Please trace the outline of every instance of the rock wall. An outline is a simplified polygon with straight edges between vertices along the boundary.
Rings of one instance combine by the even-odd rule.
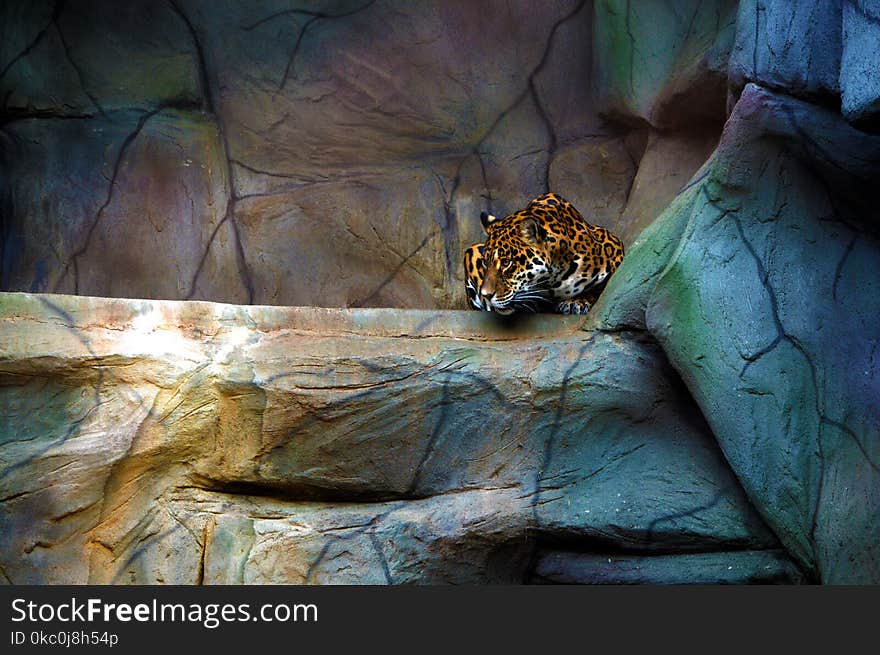
[[[277,0],[251,2],[187,0],[116,2],[27,1],[2,3],[0,19],[8,36],[0,45],[0,290],[334,307],[464,308],[461,252],[482,237],[479,212],[509,213],[549,188],[569,198],[587,217],[619,231],[628,243],[651,220],[707,156],[702,140],[668,170],[654,158],[650,176],[671,176],[660,201],[628,205],[647,133],[630,127],[618,108],[592,98],[594,52],[604,53],[611,4],[576,0],[473,3],[465,0],[424,5],[387,0],[329,0],[298,9]],[[700,84],[707,65],[714,76],[716,16],[731,3],[704,3],[685,48],[677,46],[676,15],[664,14],[672,51],[657,78],[639,87],[639,107],[671,75],[676,90],[659,102],[668,116],[703,103],[676,100],[696,90],[713,106],[724,107],[724,88],[707,95]],[[603,86],[609,62],[598,56],[595,78]],[[637,14],[642,26],[653,30],[655,15]],[[711,110],[716,140],[721,112]]]
[[[739,2],[728,70],[728,106],[731,113],[717,147],[693,179],[678,189],[663,214],[641,231],[588,323],[599,330],[645,330],[656,338],[690,390],[744,488],[764,518],[811,578],[832,583],[877,583],[880,535],[880,416],[876,408],[880,375],[876,353],[880,338],[875,288],[878,259],[878,211],[871,199],[880,168],[880,142],[876,136],[879,71],[876,50],[865,43],[880,43],[879,6],[871,2]],[[640,99],[637,91],[669,69],[671,59],[657,59],[653,68],[641,61],[638,14],[608,3],[610,19],[625,27],[614,35],[631,45],[628,61],[610,53],[616,82],[605,95],[612,108],[632,121],[657,121],[662,112],[655,95]],[[643,158],[628,205],[639,208],[640,180],[651,180],[650,145]]]
[[[274,2],[94,2],[11,2],[0,7],[9,38],[0,40],[0,290],[0,545],[0,573],[10,582],[783,582],[880,583],[880,306],[880,215],[872,199],[880,172],[879,5],[871,0],[493,3],[325,2],[305,9]],[[628,248],[624,262],[587,319],[539,316],[512,323],[477,313],[438,311],[463,305],[460,251],[481,238],[477,214],[508,212],[548,188],[567,196],[588,217],[621,233]],[[349,309],[370,305],[424,310]]]
[[[880,138],[862,130],[877,117],[826,108],[832,95],[842,102],[847,73],[839,66],[840,41],[841,6],[816,2],[817,11],[782,14],[784,3],[742,3],[731,65],[731,97],[737,99],[716,151],[663,214],[640,235],[594,311],[590,325],[604,329],[643,329],[655,336],[690,390],[744,488],[772,529],[811,577],[829,583],[876,583],[880,578],[880,415],[877,410],[880,370],[876,354],[880,339],[876,286],[880,252],[877,205],[871,200],[880,169]],[[861,91],[867,94],[872,80],[866,75]],[[874,40],[880,39],[880,26],[874,25]],[[838,44],[820,49],[815,43]]]

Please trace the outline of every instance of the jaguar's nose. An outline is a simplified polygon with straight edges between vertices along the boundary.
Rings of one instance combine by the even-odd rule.
[[[488,300],[492,298],[496,295],[496,288],[495,281],[490,273],[483,281],[480,288],[480,294],[484,299]]]

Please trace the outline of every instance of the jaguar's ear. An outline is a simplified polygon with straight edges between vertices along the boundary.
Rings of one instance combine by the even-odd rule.
[[[539,244],[542,240],[542,235],[535,220],[531,218],[527,218],[520,223],[520,228],[522,236],[526,241],[532,244]]]
[[[489,226],[498,220],[496,216],[486,213],[488,212],[483,211],[480,215],[480,219],[484,230],[488,230]]]

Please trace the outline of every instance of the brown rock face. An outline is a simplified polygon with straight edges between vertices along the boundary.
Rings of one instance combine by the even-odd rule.
[[[622,211],[636,167],[622,149],[623,134],[597,117],[590,97],[591,11],[590,2],[444,2],[430,8],[409,3],[326,2],[305,11],[269,0],[253,4],[175,0],[153,11],[153,2],[82,4],[4,3],[3,17],[15,35],[0,51],[0,97],[4,98],[0,158],[4,253],[0,266],[0,289],[127,297],[212,300],[242,303],[325,306],[465,307],[461,252],[480,237],[479,213],[514,211],[548,189],[579,198],[597,223],[612,224]]]
[[[630,246],[646,228],[664,211],[712,153],[719,137],[713,130],[696,130],[691,132],[663,133],[651,132],[627,201],[626,206],[617,222],[619,236]]]

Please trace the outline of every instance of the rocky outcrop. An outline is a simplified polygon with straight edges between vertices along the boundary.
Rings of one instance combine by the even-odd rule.
[[[824,582],[877,582],[880,557],[880,446],[876,405],[880,327],[874,271],[880,263],[877,208],[868,200],[880,169],[880,139],[858,132],[832,112],[752,85],[746,88],[726,126],[721,143],[701,173],[642,236],[611,283],[591,320],[608,329],[647,328],[659,341],[695,397],[733,469],[765,519],[799,562]]]
[[[843,3],[842,40],[840,82],[842,113],[853,124],[876,133],[880,130],[880,70],[877,65],[877,44],[880,39],[880,4],[874,0],[848,0]]]
[[[839,75],[841,44],[841,0],[786,0],[770,2],[766,0],[742,0],[739,5],[735,43],[729,65],[730,82],[735,91],[741,91],[747,82],[757,82],[768,88],[783,89],[794,95],[827,102],[829,97],[840,96]]]
[[[4,293],[0,306],[3,460],[0,564],[8,580],[17,583],[508,582],[533,580],[626,582],[635,580],[634,566],[655,582],[689,582],[691,566],[700,561],[700,578],[732,581],[799,580],[801,574],[749,503],[687,393],[654,344],[637,334],[612,335],[582,331],[583,319],[543,315],[512,324],[478,312],[412,312],[251,307]],[[601,554],[602,566],[586,566],[586,553]]]
[[[846,120],[860,127],[877,131],[880,106],[880,75],[878,71],[876,45],[880,39],[880,4],[873,0],[742,0],[739,4],[735,44],[729,63],[730,84],[736,96],[748,82],[756,82],[765,87],[824,105],[838,107]]]

